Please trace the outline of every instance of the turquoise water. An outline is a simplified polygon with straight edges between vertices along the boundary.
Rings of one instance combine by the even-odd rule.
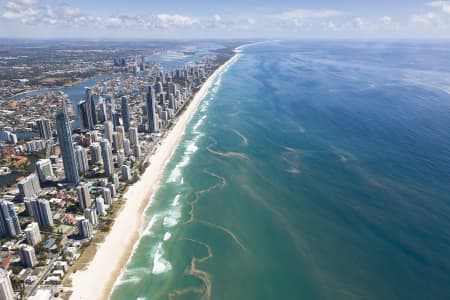
[[[443,299],[450,299],[450,89],[450,46],[443,43],[419,43],[291,42],[256,45],[246,48],[235,63],[218,78],[187,129],[187,133],[167,168],[159,190],[145,214],[145,228],[123,275],[118,281],[111,299]]]

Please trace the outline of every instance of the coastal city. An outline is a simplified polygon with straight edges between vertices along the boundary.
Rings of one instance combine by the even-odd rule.
[[[60,64],[65,66],[65,71],[59,72],[47,68],[45,74],[31,66],[23,69],[35,70],[26,74],[16,72],[14,80],[2,78],[0,112],[0,232],[1,239],[0,265],[0,299],[68,299],[71,294],[71,275],[83,269],[95,254],[97,245],[105,239],[123,205],[127,200],[124,195],[132,184],[138,181],[151,162],[151,157],[204,83],[216,70],[233,56],[233,47],[224,47],[182,67],[166,71],[160,64],[148,60],[142,51],[113,51],[105,48],[96,58],[89,55],[79,64],[66,63],[63,55]],[[64,74],[59,78],[68,78],[67,74],[85,67],[83,75],[75,75],[69,82],[83,81],[93,76],[104,75],[91,86],[85,86],[82,99],[76,99],[59,88],[67,84],[65,79],[51,85],[52,89],[46,90],[45,80],[34,80],[48,74]],[[64,53],[78,53],[70,59],[78,59],[83,51],[76,49],[59,50]],[[160,52],[162,48],[149,48],[146,53]],[[2,63],[1,68],[10,68],[8,64]],[[40,62],[38,55],[32,63]],[[22,64],[28,64],[21,55]],[[16,80],[22,74],[24,80]],[[45,59],[39,63],[45,65]]]

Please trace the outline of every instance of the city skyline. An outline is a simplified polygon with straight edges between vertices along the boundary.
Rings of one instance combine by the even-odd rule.
[[[450,1],[388,1],[384,0],[373,3],[369,1],[344,1],[337,3],[327,0],[313,1],[285,1],[281,3],[270,1],[248,1],[244,3],[232,0],[225,3],[212,3],[204,1],[188,3],[179,0],[168,3],[153,3],[137,0],[125,4],[100,1],[61,2],[48,0],[0,0],[0,38],[32,38],[38,36],[45,39],[76,38],[111,39],[112,32],[115,39],[232,38],[355,38],[363,39],[378,38],[448,38],[450,26]]]

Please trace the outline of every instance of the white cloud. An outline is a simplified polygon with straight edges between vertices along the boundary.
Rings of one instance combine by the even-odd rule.
[[[380,22],[385,25],[388,25],[392,23],[392,18],[388,16],[382,16],[384,17],[380,18]]]
[[[335,10],[325,9],[297,9],[293,10],[290,10],[274,16],[275,20],[286,21],[301,24],[304,20],[312,18],[326,18],[333,17],[341,15],[341,12]]]
[[[365,24],[362,18],[360,17],[358,17],[354,19],[353,23],[355,28],[361,29],[363,28]]]
[[[422,26],[426,28],[431,28],[450,29],[450,1],[433,1],[428,3],[428,7],[429,6],[435,9],[435,10],[411,16],[411,23]]]
[[[159,27],[168,29],[173,27],[180,28],[190,27],[194,25],[199,24],[199,21],[193,18],[188,16],[184,16],[176,14],[175,15],[163,14],[159,14],[156,16],[157,20],[157,21],[156,25]]]
[[[442,12],[448,14],[450,14],[450,1],[433,1],[428,3],[428,5],[432,7],[441,9]]]
[[[338,31],[338,27],[337,26],[334,22],[330,21],[322,23],[322,25],[325,30],[334,31]]]

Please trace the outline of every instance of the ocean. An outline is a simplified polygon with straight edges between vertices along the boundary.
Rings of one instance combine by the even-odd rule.
[[[139,299],[221,299],[225,300],[298,299],[450,299],[450,46],[448,42],[424,42],[288,41],[246,46],[235,62],[217,78],[188,127],[184,137],[166,169],[157,193],[145,213],[142,235],[122,275],[117,281],[111,296],[112,300]]]

